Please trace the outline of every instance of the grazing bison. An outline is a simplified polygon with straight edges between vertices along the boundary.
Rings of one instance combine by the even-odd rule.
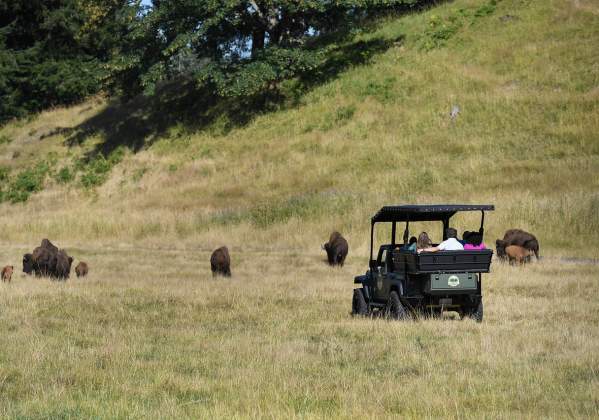
[[[534,252],[521,246],[515,245],[510,245],[505,248],[505,252],[510,264],[518,264],[520,265],[530,261],[530,258],[533,253]]]
[[[12,266],[6,266],[2,269],[1,273],[1,277],[3,282],[10,282],[13,273],[14,267]]]
[[[496,246],[497,256],[502,259],[507,259],[505,248],[511,245],[516,245],[527,249],[533,252],[537,260],[539,259],[539,244],[535,236],[520,229],[511,229],[505,232],[503,240],[497,239],[496,242]]]
[[[86,262],[80,261],[82,262],[79,262],[75,269],[75,270],[77,277],[83,277],[87,276],[89,270],[88,265]]]
[[[25,254],[23,258],[23,271],[28,274],[32,272],[37,276],[46,276],[59,279],[67,279],[70,274],[70,270],[73,259],[63,250],[60,250],[48,240],[44,239],[39,247],[35,248],[31,254]]]
[[[23,269],[22,271],[27,274],[32,274],[33,270],[33,257],[31,253],[28,253],[23,255]]]
[[[213,276],[222,275],[226,277],[231,277],[230,261],[230,257],[228,249],[225,245],[215,250],[212,254],[210,259],[211,269]]]
[[[327,252],[328,263],[332,266],[336,265],[343,266],[346,257],[348,253],[348,243],[339,232],[335,231],[330,235],[329,241],[321,247]]]

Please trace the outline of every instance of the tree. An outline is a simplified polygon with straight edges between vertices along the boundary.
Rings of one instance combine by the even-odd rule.
[[[127,31],[127,21],[125,17],[128,12],[137,10],[138,4],[124,0],[0,0],[0,122],[51,106],[74,103],[99,90],[109,73],[103,64],[112,59],[112,54],[117,44]]]
[[[215,94],[224,97],[249,96],[275,89],[281,81],[311,70],[323,63],[327,50],[315,41],[323,35],[349,27],[357,21],[378,12],[394,8],[415,6],[420,0],[176,0],[168,1],[154,0],[153,5],[142,18],[135,22],[135,27],[121,46],[122,50],[112,68],[115,83],[124,91],[133,94],[143,90],[151,95],[158,83],[183,76],[192,78]]]

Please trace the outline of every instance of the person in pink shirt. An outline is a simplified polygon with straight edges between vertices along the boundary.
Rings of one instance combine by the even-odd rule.
[[[481,242],[479,245],[475,245],[467,243],[464,246],[464,250],[485,250],[486,248],[485,244]]]

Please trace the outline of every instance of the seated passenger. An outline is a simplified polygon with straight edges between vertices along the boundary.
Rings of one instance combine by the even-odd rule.
[[[408,244],[403,247],[402,246],[402,250],[410,251],[414,251],[416,250],[416,246],[417,238],[413,236],[412,236],[409,240]]]
[[[422,232],[419,236],[415,246],[412,250],[415,251],[417,250],[419,252],[424,249],[432,246],[432,242],[426,232]]]
[[[483,250],[487,249],[484,243],[481,242],[480,244],[476,245],[468,243],[467,242],[464,246],[464,250]]]
[[[449,251],[456,250],[464,250],[464,246],[457,240],[457,233],[456,229],[452,228],[447,228],[446,235],[448,239],[442,242],[438,245],[434,247],[429,247],[422,249],[417,250],[418,253],[425,252]]]

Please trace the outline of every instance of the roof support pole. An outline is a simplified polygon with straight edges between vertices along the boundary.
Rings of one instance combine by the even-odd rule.
[[[374,231],[374,227],[375,223],[373,221],[371,224],[371,233],[370,250],[370,262],[373,258],[373,247]]]
[[[447,230],[449,226],[449,218],[445,218],[444,220],[443,218],[443,233],[442,238],[443,236],[443,241],[447,240]]]
[[[396,242],[396,221],[392,222],[392,227],[391,242],[392,246],[395,246]]]
[[[403,235],[403,243],[406,244],[408,243],[409,233],[409,219],[406,223],[405,229]]]
[[[481,238],[484,233],[484,228],[485,212],[483,209],[481,212],[481,223],[480,227],[479,232],[481,236]],[[482,238],[481,239],[482,241]]]

